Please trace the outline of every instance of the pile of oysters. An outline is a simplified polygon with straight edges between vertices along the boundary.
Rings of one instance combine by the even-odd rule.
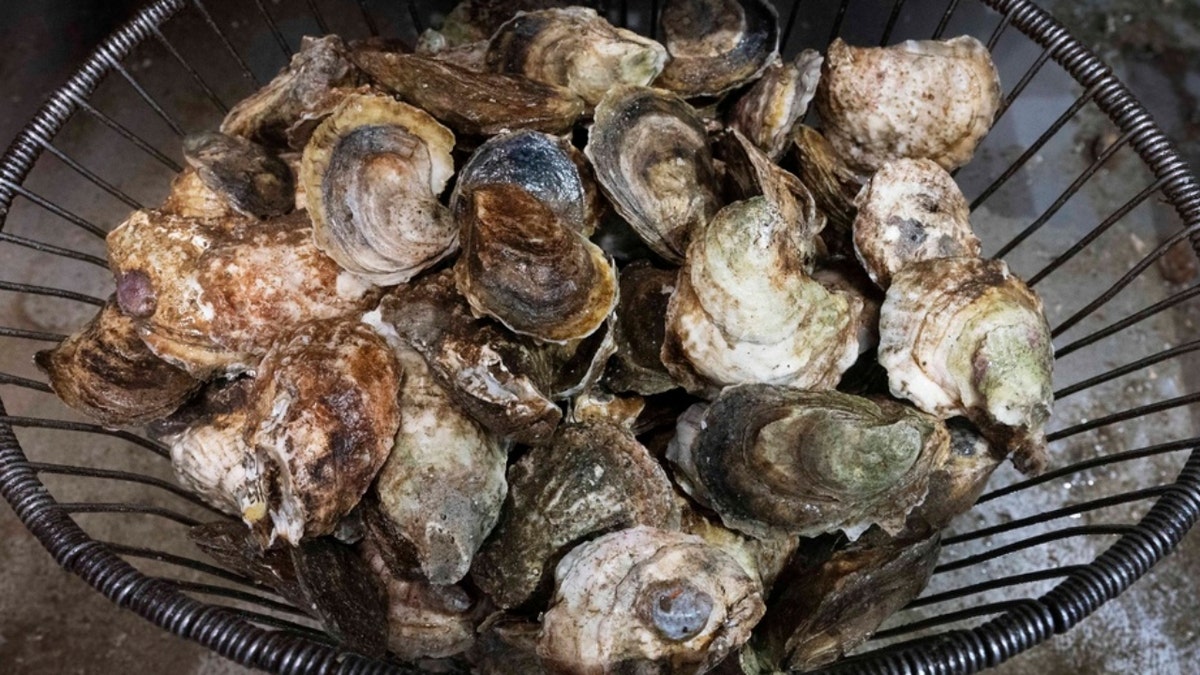
[[[949,173],[970,160],[1000,106],[1000,84],[987,49],[971,36],[862,49],[841,42],[781,59],[777,15],[764,0],[665,0],[659,19],[662,43],[614,26],[593,10],[546,0],[466,0],[415,45],[309,37],[282,73],[231,110],[218,129],[184,140],[185,169],[159,208],[136,211],[106,238],[117,291],[88,327],[35,358],[64,402],[108,427],[141,425],[168,446],[180,482],[232,518],[193,528],[191,537],[204,552],[309,611],[345,648],[446,669],[484,673],[744,673],[817,669],[860,644],[925,586],[938,556],[940,529],[970,506],[1005,457],[1030,474],[1046,465],[1044,426],[1051,412],[1052,347],[1040,299],[1000,261],[981,258],[965,199]]]

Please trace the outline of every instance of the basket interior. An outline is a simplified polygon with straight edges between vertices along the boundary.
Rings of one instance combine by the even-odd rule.
[[[994,664],[1071,626],[1129,585],[1176,544],[1197,517],[1200,465],[1184,467],[1199,439],[1194,404],[1200,399],[1197,284],[1170,282],[1171,266],[1195,264],[1188,238],[1200,222],[1196,185],[1149,119],[1108,72],[1027,2],[900,1],[778,4],[786,54],[824,46],[836,35],[858,45],[972,33],[995,54],[1006,96],[997,121],[973,162],[956,174],[987,256],[1001,257],[1043,297],[1056,343],[1056,409],[1050,426],[1051,472],[1028,480],[1006,467],[996,474],[979,505],[951,526],[934,579],[921,598],[896,616],[843,667],[897,669],[912,659],[959,672]],[[162,0],[114,37],[42,111],[0,165],[0,489],[58,561],[100,587],[108,568],[96,561],[114,553],[138,570],[120,573],[124,590],[102,588],[110,597],[195,640],[204,621],[150,615],[170,603],[148,596],[177,590],[199,601],[178,612],[203,612],[207,604],[229,608],[221,616],[292,633],[273,659],[239,645],[213,647],[241,661],[278,671],[305,672],[327,666],[328,639],[315,623],[269,591],[210,563],[185,539],[186,526],[222,517],[176,485],[165,449],[135,433],[104,430],[58,404],[30,358],[85,323],[114,288],[104,260],[104,236],[133,209],[159,204],[181,163],[180,135],[216,127],[227,108],[282,68],[303,35],[335,32],[353,38],[377,34],[412,42],[422,28],[436,24],[453,3],[297,0],[264,3]],[[653,34],[657,3],[607,2],[598,7],[614,22]],[[162,585],[144,586],[143,576],[161,579]]]

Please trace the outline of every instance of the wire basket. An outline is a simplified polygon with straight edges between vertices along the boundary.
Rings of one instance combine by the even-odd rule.
[[[830,670],[881,673],[968,673],[991,667],[1071,627],[1129,587],[1178,544],[1200,514],[1200,436],[1192,418],[1200,393],[1187,393],[1200,342],[1162,333],[1165,320],[1188,313],[1200,286],[1175,287],[1156,277],[1154,265],[1200,229],[1200,187],[1145,110],[1105,65],[1044,12],[1026,0],[912,0],[809,3],[778,1],[784,53],[823,47],[837,35],[859,45],[968,33],[982,39],[997,58],[1006,92],[995,126],[974,162],[956,175],[969,199],[987,254],[1002,257],[1045,296],[1056,342],[1056,413],[1050,430],[1052,471],[1030,480],[1002,470],[975,510],[954,525],[931,587],[861,649]],[[204,560],[182,536],[187,526],[222,516],[172,482],[167,450],[146,438],[80,421],[57,401],[31,368],[32,353],[80,326],[111,291],[102,237],[132,209],[159,202],[180,165],[180,136],[215,127],[229,106],[269,79],[288,59],[303,34],[381,35],[409,41],[448,10],[446,3],[310,0],[240,3],[157,0],[112,34],[36,114],[0,160],[0,260],[0,289],[29,322],[0,312],[0,491],[53,558],[120,606],[241,664],[281,673],[417,672],[410,667],[342,652],[313,622],[268,590]],[[605,2],[597,7],[612,21],[654,35],[658,2]],[[1087,160],[1049,166],[1042,156],[1080,143],[1065,130],[1091,124],[1100,140]],[[1127,162],[1120,186],[1081,206],[1079,194],[1105,178],[1115,161]],[[1144,226],[1154,209],[1174,220],[1158,234]],[[1033,205],[1035,216],[1005,214],[1004,199]],[[68,486],[91,500],[64,504],[53,496]],[[1069,104],[1059,111],[1047,91]]]

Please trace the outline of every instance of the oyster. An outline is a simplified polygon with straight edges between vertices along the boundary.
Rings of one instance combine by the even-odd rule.
[[[867,640],[887,618],[919,595],[931,576],[940,551],[939,536],[935,535],[918,539],[893,539],[883,536],[870,536],[804,568],[790,570],[789,578],[779,582],[780,592],[771,598],[771,604],[755,631],[751,646],[765,671],[807,672],[831,663]]]
[[[858,314],[857,331],[858,348],[860,355],[876,348],[879,340],[879,317],[884,294],[860,266],[854,260],[842,259],[827,259],[812,271],[812,277],[832,292],[840,292],[861,299],[863,310]]]
[[[567,0],[461,0],[447,15],[440,29],[445,45],[451,47],[488,39],[506,22],[519,12],[527,12],[566,6],[572,4]]]
[[[252,502],[259,489],[256,485],[258,475],[253,450],[245,442],[243,436],[249,408],[253,380],[248,377],[235,380],[215,383],[207,388],[202,395],[170,416],[148,425],[149,434],[170,447],[172,465],[179,483],[214,507],[231,515],[240,516],[243,504]]]
[[[1004,457],[993,451],[986,440],[960,417],[946,422],[950,435],[950,453],[943,464],[931,474],[929,492],[924,502],[912,512],[907,530],[915,535],[922,535],[936,532],[947,526],[957,516],[970,510],[986,486],[989,479]]]
[[[615,84],[647,86],[660,75],[668,58],[666,49],[657,42],[628,30],[616,28],[590,8],[568,7],[519,13],[501,26],[490,39],[485,58],[488,68],[496,72],[520,74],[534,81],[565,87],[580,97],[593,108]]]
[[[664,43],[671,58],[654,84],[686,97],[717,96],[758,78],[778,56],[779,30],[777,13],[773,5],[765,0],[665,0],[659,21],[664,37]]]
[[[413,52],[415,55],[443,62],[474,72],[483,73],[486,68],[485,59],[488,43],[486,39],[482,39],[451,46],[445,35],[440,31],[432,29],[425,29],[420,36]]]
[[[941,41],[908,41],[885,48],[851,47],[838,38],[829,47],[815,101],[825,127],[825,134],[838,155],[857,171],[872,172],[888,160],[904,158],[927,158],[950,171],[967,163],[992,123],[1001,99],[1000,79],[986,46],[973,37],[963,36]]]
[[[903,529],[909,512],[926,498],[931,470],[941,466],[949,454],[949,435],[941,421],[890,400],[875,401],[838,392],[810,392],[768,385],[744,385],[727,388],[701,415],[694,411],[681,417],[679,438],[668,450],[668,457],[686,479],[679,483],[716,511],[727,526],[755,537],[785,534],[812,536],[841,529],[853,540],[874,524],[895,535]]]
[[[451,254],[457,245],[458,231],[438,197],[455,170],[450,152],[454,145],[454,135],[423,111],[383,96],[356,95],[348,96],[316,130],[305,149],[301,169],[316,245],[346,269],[383,286],[402,283]]]
[[[333,532],[340,518],[357,505],[384,463],[395,442],[401,415],[397,398],[403,374],[389,345],[367,325],[351,319],[307,323],[273,347],[260,364],[245,429],[245,442],[255,450],[254,462],[262,481],[261,500],[242,505],[243,519],[270,542],[278,537],[295,545],[303,536],[320,536]]]
[[[883,163],[856,198],[857,214],[853,227],[856,255],[874,282],[886,289],[895,273],[913,262],[935,258],[980,256],[980,244],[969,224],[969,205],[952,177],[935,162],[925,159],[901,159]]]
[[[386,628],[387,604],[384,586],[363,560],[350,547],[327,538],[309,539],[296,546],[263,550],[250,531],[243,524],[223,521],[190,528],[188,536],[200,549],[219,563],[273,589],[296,607],[320,620],[324,628],[347,648],[368,656],[383,657],[386,651]]]
[[[654,252],[673,263],[682,262],[692,231],[705,225],[719,208],[719,189],[705,127],[693,108],[677,97],[650,88],[618,85],[612,88],[597,106],[585,153],[592,163],[601,186],[617,211]]]
[[[487,619],[479,628],[479,636],[474,649],[469,655],[473,673],[480,675],[549,675],[536,651],[540,624],[500,612]]]
[[[436,380],[445,387],[456,403],[492,432],[520,443],[537,444],[550,439],[562,416],[560,409],[541,390],[530,350],[513,336],[489,320],[473,318],[467,303],[456,291],[452,271],[444,270],[424,277],[408,285],[394,289],[380,303],[381,318],[396,329],[426,359]]]
[[[169,415],[201,387],[201,383],[186,372],[160,359],[148,349],[139,336],[135,321],[121,312],[115,299],[110,299],[88,324],[52,349],[36,352],[34,359],[36,366],[47,375],[51,388],[65,404],[107,427],[116,427],[143,423]]]
[[[336,87],[353,84],[357,75],[344,42],[336,34],[323,37],[302,37],[300,50],[293,56],[289,65],[264,87],[239,103],[227,114],[220,127],[221,133],[245,138],[270,147],[288,147],[287,131],[304,115],[314,110],[328,107],[328,97],[337,95]]]
[[[263,218],[282,215],[293,209],[295,198],[294,178],[287,164],[261,146],[243,138],[215,132],[187,136],[183,142],[183,156],[203,183],[215,192],[224,196],[235,210],[246,215]]]
[[[886,369],[892,394],[914,402],[920,409],[943,419],[963,414],[980,428],[986,438],[1004,451],[1013,453],[1014,464],[1025,473],[1039,473],[1047,462],[1044,426],[1051,413],[1053,348],[1041,300],[1000,261],[971,258],[939,258],[910,264],[894,276],[881,311],[879,361]]]
[[[678,530],[680,516],[665,472],[644,447],[626,430],[607,423],[585,423],[561,426],[551,442],[530,451],[508,470],[509,491],[499,525],[476,557],[471,569],[472,580],[502,608],[516,607],[545,594],[556,563],[574,545],[600,533],[639,524]]]
[[[356,275],[346,272],[315,247],[307,214],[298,212],[265,221],[238,216],[212,220],[179,217],[156,211],[136,211],[107,237],[109,263],[116,279],[118,303],[123,313],[133,318],[143,340],[156,355],[203,380],[214,374],[234,374],[253,368],[276,339],[286,335],[303,322],[360,313],[378,297],[372,286]]]
[[[804,255],[803,265],[806,271],[811,271],[812,260],[819,252],[816,237],[824,229],[826,222],[824,214],[817,210],[815,199],[799,178],[779,166],[736,128],[720,135],[717,146],[720,158],[724,161],[726,178],[734,201],[763,195],[779,212],[785,222],[796,229],[792,236],[802,246]]]
[[[550,135],[527,130],[497,135],[476,149],[458,175],[450,205],[456,218],[467,218],[471,200],[464,198],[474,187],[491,183],[509,184],[522,188],[549,208],[565,224],[588,238],[593,234],[600,216],[601,204],[593,173],[584,156],[567,141]]]
[[[639,396],[620,397],[599,389],[591,389],[575,398],[572,402],[569,420],[574,423],[591,422],[605,422],[632,431],[638,418],[645,408],[645,400]]]
[[[497,522],[507,488],[505,478],[507,451],[505,444],[459,410],[445,391],[433,379],[423,358],[374,313],[368,314],[365,320],[388,339],[405,374],[399,397],[401,420],[394,446],[374,485],[381,511],[390,519],[393,531],[404,537],[414,550],[424,577],[435,585],[455,584],[467,575],[473,555]]]
[[[385,52],[362,52],[354,55],[359,67],[381,86],[428,113],[460,134],[472,136],[491,136],[507,130],[529,129],[558,134],[569,132],[584,109],[584,102],[565,88],[535,82],[522,77],[496,73],[475,72],[453,63],[420,56]]]
[[[682,508],[682,532],[694,535],[719,548],[738,561],[747,573],[760,582],[764,597],[768,595],[777,577],[785,568],[800,544],[800,537],[786,534],[769,536],[764,538],[751,537],[727,528],[687,503]],[[687,501],[680,495],[680,500]]]
[[[603,324],[617,303],[616,267],[598,246],[594,245],[533,194],[514,184],[495,183],[477,186],[460,196],[463,249],[454,269],[457,287],[477,314],[493,316],[511,330],[543,341],[563,343],[589,336]]]
[[[211,188],[200,176],[196,169],[189,167],[172,179],[169,193],[160,208],[161,213],[188,218],[217,219],[233,215],[236,213],[227,196]]]
[[[823,59],[816,50],[806,49],[799,53],[793,61],[786,63],[776,60],[767,67],[760,79],[740,96],[726,117],[728,127],[740,131],[774,161],[778,161],[787,150],[793,128],[805,115],[816,91]]]
[[[855,199],[862,188],[865,179],[845,164],[824,136],[810,127],[801,124],[796,126],[792,134],[794,164],[801,181],[810,191],[820,212],[827,215],[829,226],[823,233],[823,239],[829,252],[840,257],[854,257],[852,229],[856,213]]]
[[[761,586],[732,557],[696,536],[646,527],[634,527],[609,534],[573,549],[556,567],[556,592],[550,608],[545,612],[537,651],[554,672],[580,674],[626,672],[705,673],[750,638],[751,630],[765,612]]]
[[[386,626],[388,652],[401,659],[443,658],[459,654],[471,648],[475,641],[475,626],[477,622],[473,614],[473,600],[463,589],[457,586],[438,586],[423,580],[398,576],[388,566],[377,541],[368,537],[363,543],[361,549],[364,560],[385,587],[387,600],[386,623],[380,622],[380,626]]]
[[[620,277],[620,301],[616,309],[617,319],[615,329],[616,352],[605,377],[606,384],[615,391],[632,391],[645,395],[661,393],[678,387],[661,361],[660,353],[665,333],[665,318],[668,304],[676,283],[677,271],[656,269],[645,261],[637,261],[622,269]]]
[[[692,243],[667,311],[667,331],[661,357],[669,372],[690,391],[712,394],[715,389],[732,384],[754,382],[779,384],[808,389],[832,388],[858,357],[857,318],[863,307],[858,297],[830,291],[805,273],[805,264],[812,256],[814,241],[803,237],[804,229],[786,221],[778,209],[761,196],[727,205]]]

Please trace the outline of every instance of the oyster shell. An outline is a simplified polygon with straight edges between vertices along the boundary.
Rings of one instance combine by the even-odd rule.
[[[604,383],[615,391],[632,391],[645,395],[661,393],[678,387],[661,361],[660,354],[665,334],[665,318],[670,297],[675,290],[677,271],[656,269],[645,261],[637,261],[622,269],[620,276],[620,301],[616,309],[616,323],[614,331],[616,352],[605,375]]]
[[[976,147],[991,126],[1001,99],[1000,79],[987,48],[974,37],[962,36],[947,40],[907,41],[886,48],[852,47],[838,38],[830,45],[815,100],[825,127],[825,134],[838,155],[857,171],[872,172],[890,159],[926,157],[950,171],[969,162]]]
[[[458,175],[450,203],[452,212],[459,218],[465,218],[470,207],[469,200],[463,197],[475,187],[491,183],[511,184],[523,189],[548,207],[565,224],[588,238],[594,233],[602,208],[598,189],[591,169],[582,153],[565,140],[539,132],[525,130],[501,134],[490,139],[476,149]]]
[[[645,408],[645,400],[639,396],[621,397],[600,389],[591,389],[575,398],[572,402],[569,420],[574,423],[591,422],[604,422],[632,431],[638,418]]]
[[[220,131],[225,134],[242,137],[270,147],[288,147],[287,132],[301,117],[312,111],[328,107],[328,97],[338,95],[336,88],[346,85],[352,85],[357,74],[350,60],[346,46],[339,36],[331,35],[323,37],[302,37],[300,50],[293,56],[289,65],[264,87],[232,108],[221,124]]]
[[[830,253],[843,257],[854,257],[852,229],[856,213],[855,199],[862,188],[865,179],[845,164],[825,137],[810,127],[800,124],[795,127],[792,133],[794,164],[801,181],[809,190],[816,202],[819,211],[827,216],[829,225],[823,232],[823,239]]]
[[[394,289],[380,303],[381,319],[396,329],[426,360],[434,376],[460,407],[492,432],[520,443],[537,444],[549,440],[562,416],[561,411],[540,388],[533,357],[527,346],[489,320],[473,318],[467,303],[457,292],[451,270],[444,270],[424,277],[408,285]]]
[[[571,4],[568,0],[462,0],[446,16],[439,31],[448,47],[452,47],[482,40],[488,40],[506,22],[519,13],[567,6]]]
[[[949,257],[979,257],[980,244],[969,224],[969,205],[952,177],[935,162],[925,159],[901,159],[883,163],[856,198],[857,214],[853,225],[854,243],[857,256],[873,281],[886,290],[893,274],[915,261]]]
[[[457,287],[477,314],[493,316],[511,330],[544,341],[562,343],[587,337],[601,327],[617,303],[616,267],[598,246],[594,245],[533,194],[514,184],[495,183],[474,187],[460,196],[463,249],[454,269]]]
[[[263,218],[282,215],[293,209],[295,198],[294,178],[287,164],[264,148],[246,139],[215,132],[187,136],[183,141],[183,156],[203,183],[215,192],[224,196],[235,210],[246,215]]]
[[[778,56],[779,29],[776,8],[765,0],[666,0],[662,8],[659,24],[664,35],[664,43],[671,58],[654,84],[659,87],[676,92],[685,97],[718,96],[758,78]]]
[[[474,72],[455,63],[414,55],[385,52],[359,52],[354,57],[360,68],[383,87],[428,113],[460,134],[471,136],[491,136],[507,130],[528,129],[558,134],[569,132],[583,111],[584,102],[565,88],[535,82],[522,77],[496,73]]]
[[[188,167],[172,179],[169,193],[160,208],[163,213],[187,218],[216,219],[227,217],[236,213],[227,196],[209,187],[194,168]]]
[[[1014,464],[1024,473],[1038,473],[1047,463],[1044,427],[1051,413],[1053,348],[1041,301],[1025,284],[1011,274],[1003,261],[968,258],[941,258],[911,263],[894,276],[881,311],[879,361],[886,369],[892,395],[909,399],[922,410],[944,419],[962,414],[978,426],[989,441],[1013,456]]]
[[[301,212],[264,221],[237,216],[213,220],[180,217],[156,211],[136,211],[107,237],[109,263],[117,282],[117,301],[123,313],[134,319],[142,339],[157,356],[204,380],[214,374],[233,374],[252,369],[273,342],[306,321],[332,318],[361,312],[378,297],[372,286],[357,276],[343,270],[314,246],[308,217]]]
[[[344,268],[380,285],[401,284],[452,253],[457,245],[458,232],[438,198],[453,172],[454,135],[425,112],[383,96],[357,95],[348,96],[314,132],[304,151],[301,170],[316,245]]]
[[[722,386],[755,381],[810,389],[832,388],[858,357],[857,318],[863,307],[857,297],[830,291],[807,275],[804,268],[811,255],[813,241],[802,238],[803,229],[787,222],[778,209],[761,196],[727,205],[692,243],[667,311],[667,331],[661,357],[669,372],[690,391],[710,394]]]
[[[912,512],[907,531],[916,537],[936,532],[949,525],[955,517],[970,510],[986,486],[989,479],[1003,460],[1003,456],[993,451],[985,439],[961,418],[948,420],[947,425],[950,435],[950,453],[943,464],[931,474],[929,492],[924,502]]]
[[[762,196],[779,211],[784,221],[796,230],[791,237],[801,245],[804,257],[803,264],[806,271],[811,271],[812,260],[820,251],[816,237],[826,226],[826,218],[816,207],[816,203],[812,195],[799,178],[775,164],[768,155],[761,150],[736,128],[720,135],[717,146],[719,154],[725,165],[726,180],[730,185],[733,201]]]
[[[949,434],[940,421],[901,404],[885,400],[875,401],[838,392],[810,392],[768,385],[745,385],[727,388],[701,415],[694,411],[680,418],[680,438],[668,448],[668,457],[686,478],[679,483],[719,514],[726,526],[756,537],[784,534],[812,536],[841,529],[853,540],[874,524],[895,535],[903,529],[909,512],[926,498],[931,470],[941,466],[949,453]]]
[[[244,520],[270,542],[277,537],[295,545],[303,536],[320,536],[333,532],[340,518],[354,508],[374,480],[395,443],[401,415],[397,397],[403,374],[389,345],[367,325],[351,319],[307,323],[271,349],[260,364],[245,430],[245,442],[254,449],[265,501],[248,503],[241,508]]]
[[[843,259],[826,259],[812,271],[812,278],[832,292],[839,292],[859,298],[862,304],[862,311],[858,314],[857,333],[858,348],[860,355],[876,348],[879,340],[879,319],[881,306],[884,300],[884,294],[860,266],[854,260]]]
[[[776,60],[769,64],[759,80],[742,94],[726,116],[727,126],[741,132],[774,161],[778,161],[784,154],[791,140],[792,129],[805,115],[818,86],[823,58],[813,49],[802,50],[791,62],[786,63]]]
[[[508,470],[509,492],[499,524],[476,557],[471,569],[472,580],[502,608],[516,607],[546,593],[555,563],[574,545],[600,533],[639,524],[678,530],[680,514],[671,496],[671,486],[661,466],[626,429],[603,423],[586,423],[561,426],[551,442],[530,451]]]
[[[478,675],[551,675],[536,652],[540,624],[503,613],[496,613],[480,626],[478,639],[474,649],[469,655],[472,671]]]
[[[451,64],[473,72],[484,72],[486,68],[485,59],[488,42],[484,39],[452,46],[444,34],[440,31],[432,29],[426,29],[420,35],[413,51],[415,55]]]
[[[583,674],[621,672],[705,673],[749,639],[751,630],[765,611],[761,587],[732,557],[699,537],[647,527],[634,527],[609,534],[573,549],[556,567],[556,592],[550,608],[545,612],[537,651],[556,672]]]
[[[628,30],[616,28],[591,8],[568,7],[519,13],[502,25],[490,39],[485,58],[488,68],[496,72],[520,74],[534,81],[565,87],[580,97],[593,108],[615,84],[647,86],[660,75],[668,58],[666,49],[659,43]]]
[[[887,618],[919,595],[931,577],[940,550],[939,535],[903,540],[879,536],[869,537],[803,569],[792,570],[787,584],[781,580],[778,594],[772,597],[770,606],[755,631],[751,644],[760,663],[769,671],[807,672],[831,663],[867,640]]]
[[[464,579],[476,551],[497,522],[507,488],[505,477],[507,450],[505,444],[460,411],[440,385],[435,382],[422,356],[409,346],[374,312],[363,319],[387,338],[405,375],[399,395],[401,420],[394,446],[374,485],[381,512],[390,519],[392,528],[412,545],[424,577],[435,585],[451,585]]]
[[[650,88],[618,85],[612,88],[596,108],[595,117],[584,152],[591,161],[602,189],[618,212],[654,252],[673,263],[681,263],[693,230],[705,225],[719,208],[719,189],[705,127],[693,108],[678,97]]]
[[[719,522],[686,503],[682,508],[682,531],[699,537],[724,551],[739,562],[747,573],[760,582],[764,597],[768,596],[777,577],[787,565],[800,544],[801,538],[795,535],[774,535],[764,538],[750,537],[725,527]],[[680,495],[679,500],[687,500]]]
[[[186,372],[159,358],[148,349],[139,336],[135,320],[121,313],[115,298],[111,298],[88,324],[52,349],[36,352],[34,362],[47,376],[50,387],[65,404],[107,427],[116,427],[143,423],[169,415],[201,387],[201,383]]]

